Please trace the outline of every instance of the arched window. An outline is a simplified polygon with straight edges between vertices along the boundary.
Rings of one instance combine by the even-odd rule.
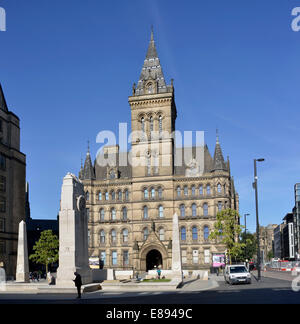
[[[159,212],[159,218],[163,218],[164,216],[164,211],[163,206],[159,206],[158,210]]]
[[[159,116],[159,133],[161,134],[163,129],[162,120],[162,116]]]
[[[208,205],[209,204],[205,203],[203,205],[203,214],[204,216],[208,216]]]
[[[218,211],[219,213],[222,209],[222,202],[218,202]]]
[[[178,185],[177,190],[177,196],[180,197],[181,195],[181,189]]]
[[[186,241],[186,228],[185,227],[181,227],[180,234],[181,232],[181,241]]]
[[[143,237],[144,241],[146,241],[148,237],[149,233],[149,232],[148,228],[144,228],[143,233]]]
[[[127,188],[125,191],[125,200],[128,201],[129,199],[129,191]]]
[[[100,244],[104,244],[105,242],[105,232],[106,231],[102,230],[100,232]]]
[[[112,191],[111,194],[112,200],[115,200],[115,191]]]
[[[154,129],[153,124],[153,118],[151,115],[150,120],[150,132],[153,132]]]
[[[161,199],[162,197],[162,189],[160,186],[158,189],[158,198]]]
[[[209,237],[209,233],[210,235],[209,231],[209,227],[206,225],[205,227],[204,225],[203,233],[205,242],[206,241],[208,241]]]
[[[187,196],[188,196],[188,188],[186,185],[184,188],[184,195]]]
[[[155,198],[155,190],[153,187],[151,190],[151,198]]]
[[[127,208],[125,207],[123,207],[122,212],[122,217],[125,222],[127,219]]]
[[[100,210],[100,220],[102,223],[105,219],[105,212],[103,208],[101,209]]]
[[[185,217],[185,205],[183,204],[181,205],[180,206],[180,217]]]
[[[217,192],[220,193],[222,192],[221,184],[218,184],[217,187]]]
[[[197,207],[195,203],[193,203],[192,206],[192,217],[196,217],[197,215]]]
[[[199,195],[203,195],[203,187],[201,184],[199,187]]]
[[[144,191],[144,198],[147,199],[149,198],[149,193],[147,188],[145,188]]]
[[[196,189],[194,185],[192,187],[192,196],[195,196],[196,192]]]
[[[196,226],[195,225],[192,229],[192,237],[193,241],[199,240],[198,239],[198,230]]]
[[[122,192],[120,189],[118,192],[118,200],[121,201],[122,199]]]
[[[159,238],[161,241],[165,240],[165,233],[163,228],[160,228],[159,231]]]
[[[145,131],[145,120],[143,116],[141,119],[141,129],[144,134]]]
[[[111,243],[116,243],[117,239],[116,232],[114,229],[111,231]]]
[[[116,220],[116,212],[115,208],[112,208],[111,211],[111,220]]]
[[[206,188],[206,194],[209,195],[211,194],[210,187],[210,185],[207,185]]]
[[[146,219],[148,218],[148,207],[146,206],[144,206],[143,211],[143,218]]]
[[[128,230],[127,229],[123,229],[122,234],[122,239],[123,243],[127,243],[128,241]]]
[[[105,200],[108,201],[109,199],[109,193],[107,192],[105,192]]]
[[[100,191],[98,194],[98,200],[101,201],[102,199],[102,193]]]
[[[148,157],[146,157],[147,161],[147,175],[151,175],[151,157],[146,156]]]
[[[89,201],[90,197],[88,190],[86,193],[86,201]]]

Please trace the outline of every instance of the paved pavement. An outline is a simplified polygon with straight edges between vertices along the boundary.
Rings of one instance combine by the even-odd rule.
[[[287,274],[262,273],[262,281],[256,281],[256,274],[254,271],[253,275],[252,284],[229,285],[225,282],[223,276],[218,276],[212,275],[208,281],[194,280],[186,280],[184,286],[175,292],[164,292],[160,291],[154,292],[105,292],[101,291],[84,294],[82,300],[77,300],[74,294],[56,294],[51,295],[47,294],[6,294],[0,293],[0,303],[27,304],[55,304],[59,303],[70,304],[103,304],[107,305],[134,304],[163,304],[176,305],[180,304],[184,305],[189,304],[300,304],[300,292],[293,291],[291,285],[291,280],[287,280],[289,275]],[[275,278],[270,276],[284,276],[285,279]]]

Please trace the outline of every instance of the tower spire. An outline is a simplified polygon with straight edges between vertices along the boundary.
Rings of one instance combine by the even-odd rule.
[[[151,31],[150,41],[148,47],[146,55],[138,83],[135,89],[134,86],[133,94],[138,96],[139,95],[151,94],[160,93],[165,93],[172,90],[166,84],[163,72],[160,63],[155,43],[154,36],[153,25]]]
[[[0,109],[1,109],[7,112],[8,110],[7,104],[5,98],[4,93],[0,82]]]
[[[219,137],[219,133],[217,128],[216,133],[216,144],[214,156],[214,165],[213,170],[216,171],[227,171],[226,163],[225,163],[221,147]]]

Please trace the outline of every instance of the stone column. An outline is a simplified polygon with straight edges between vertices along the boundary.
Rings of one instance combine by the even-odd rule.
[[[172,243],[172,277],[175,278],[182,280],[182,268],[181,251],[180,242],[179,229],[179,225],[178,216],[176,212],[173,216],[173,222]]]
[[[16,278],[16,282],[29,282],[29,266],[28,257],[27,238],[26,223],[22,220],[19,224],[18,245],[17,259]]]
[[[61,206],[59,214],[59,267],[57,271],[57,285],[67,287],[75,287],[73,280],[75,277],[74,272],[80,273],[83,284],[87,284],[92,282],[92,277],[91,270],[89,267],[88,244],[88,224],[86,212],[85,197],[83,185],[79,179],[74,175],[69,173],[64,177],[63,182],[61,196]]]

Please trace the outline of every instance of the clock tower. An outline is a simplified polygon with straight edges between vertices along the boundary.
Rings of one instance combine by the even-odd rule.
[[[133,167],[132,172],[132,177],[164,176],[173,175],[174,171],[174,144],[173,133],[175,130],[175,123],[177,115],[174,92],[173,80],[171,80],[171,85],[167,85],[162,70],[156,48],[152,30],[151,38],[144,63],[138,83],[133,85],[132,96],[128,97],[131,110],[132,140],[131,162]]]

